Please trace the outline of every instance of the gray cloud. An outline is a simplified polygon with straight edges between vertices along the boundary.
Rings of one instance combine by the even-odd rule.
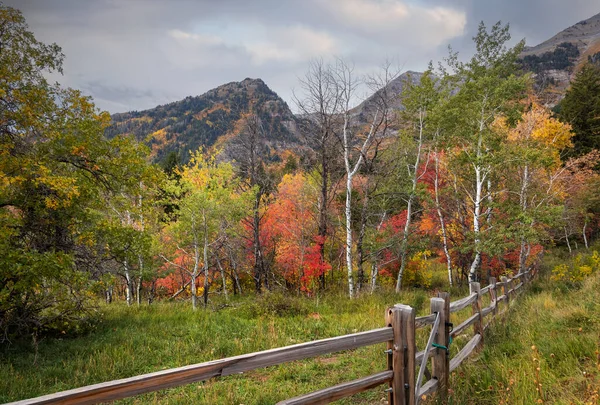
[[[260,77],[289,103],[292,91],[311,58],[341,56],[354,60],[357,72],[367,72],[375,68],[386,58],[397,60],[405,69],[423,70],[429,60],[442,58],[448,43],[467,55],[472,48],[470,40],[480,19],[489,24],[499,20],[511,23],[513,36],[518,39],[526,36],[530,45],[543,41],[559,31],[600,11],[597,0],[573,0],[568,3],[557,0],[295,0],[219,0],[101,0],[93,1],[67,0],[5,0],[6,4],[22,10],[32,30],[41,41],[58,43],[66,54],[65,75],[57,79],[63,84],[81,89],[94,98],[98,106],[113,112],[147,108],[204,92],[226,82],[242,80],[247,77]]]

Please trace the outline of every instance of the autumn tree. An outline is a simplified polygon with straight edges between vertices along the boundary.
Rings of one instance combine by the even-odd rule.
[[[39,334],[55,328],[62,330],[72,327],[76,329],[94,313],[89,298],[90,276],[94,268],[98,238],[99,211],[105,207],[105,193],[126,187],[129,174],[137,172],[145,163],[144,153],[129,138],[104,139],[103,132],[109,121],[108,113],[99,113],[92,102],[78,91],[49,84],[45,77],[48,72],[62,72],[63,55],[57,44],[45,45],[34,38],[20,12],[9,7],[0,6],[0,157],[0,327],[2,339],[25,334]]]
[[[467,63],[460,62],[456,54],[451,54],[446,60],[449,70],[442,69],[443,76],[453,82],[457,90],[447,106],[447,119],[455,125],[449,133],[457,150],[454,158],[455,170],[460,170],[463,181],[461,187],[470,203],[470,214],[472,218],[472,243],[473,257],[469,271],[471,280],[476,279],[481,264],[487,230],[492,229],[493,203],[499,189],[494,169],[500,162],[498,152],[502,149],[503,141],[501,135],[494,128],[493,124],[500,115],[514,119],[519,109],[519,101],[523,96],[526,86],[525,78],[518,76],[517,58],[524,46],[523,40],[512,48],[507,48],[506,44],[510,39],[508,26],[502,26],[499,21],[488,31],[482,22],[475,37],[476,53]]]
[[[545,228],[556,223],[563,202],[562,195],[564,191],[560,185],[560,178],[564,173],[560,152],[571,145],[572,132],[570,126],[562,123],[552,117],[550,111],[541,106],[534,99],[529,101],[528,108],[514,128],[508,129],[508,149],[506,171],[506,186],[511,194],[503,201],[503,212],[510,213],[508,229],[518,236],[519,254],[518,272],[525,272],[532,245],[539,242],[544,235]],[[508,126],[503,120],[497,123],[498,131]],[[513,204],[516,210],[506,204]]]
[[[301,173],[284,175],[282,180],[278,186],[276,197],[269,205],[266,211],[262,237],[264,245],[275,252],[274,263],[279,275],[284,281],[288,288],[311,293],[318,284],[322,274],[330,270],[330,266],[322,261],[320,249],[322,244],[318,232],[318,225],[314,201],[317,196],[317,188],[308,175]]]
[[[235,229],[240,220],[248,213],[249,200],[254,192],[239,193],[239,181],[236,177],[233,166],[229,163],[219,163],[214,155],[206,156],[199,150],[192,157],[189,163],[183,167],[180,173],[181,177],[179,184],[173,184],[175,194],[179,196],[179,207],[177,213],[177,221],[171,224],[167,235],[170,248],[169,255],[161,255],[169,265],[188,274],[190,280],[185,284],[190,286],[193,309],[197,309],[198,304],[197,292],[199,275],[203,275],[203,289],[204,307],[208,301],[210,262],[211,257]]]
[[[273,191],[275,180],[274,174],[269,171],[265,162],[268,151],[265,142],[266,134],[260,118],[256,115],[247,116],[245,127],[230,146],[230,155],[235,161],[242,186],[245,190],[256,189],[255,194],[252,215],[244,220],[250,232],[253,267],[253,276],[255,284],[255,292],[260,293],[263,286],[269,288],[269,261],[266,259],[260,237],[263,224],[264,208],[265,202]]]
[[[408,245],[415,208],[418,184],[425,174],[429,160],[430,146],[437,128],[434,116],[440,94],[435,79],[430,71],[422,75],[417,85],[407,81],[405,90],[402,96],[402,100],[404,108],[400,115],[402,127],[396,147],[398,157],[396,161],[400,162],[399,176],[406,181],[400,183],[408,183],[404,201],[406,208],[406,218],[401,239],[399,258],[400,266],[396,281],[396,292],[400,291],[403,275],[407,261]]]
[[[299,128],[307,144],[311,146],[313,152],[308,154],[304,160],[307,165],[316,168],[308,172],[314,174],[319,186],[319,193],[317,198],[318,214],[318,233],[321,245],[320,252],[322,264],[325,264],[325,243],[329,234],[329,208],[335,196],[332,186],[341,179],[340,149],[340,144],[336,132],[339,128],[339,114],[342,101],[340,97],[339,90],[332,76],[331,67],[322,60],[312,60],[305,75],[300,81],[300,93],[294,93],[294,100],[301,117]],[[324,274],[321,278],[321,287],[325,286],[325,279]]]

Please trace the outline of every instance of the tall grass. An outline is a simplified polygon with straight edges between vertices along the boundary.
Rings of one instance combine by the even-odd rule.
[[[428,311],[428,292],[414,290],[398,295],[388,292],[373,295],[365,294],[354,300],[349,300],[342,294],[310,299],[274,293],[255,298],[235,299],[226,306],[218,302],[207,310],[192,311],[188,303],[158,303],[151,306],[130,307],[119,303],[103,306],[104,319],[92,333],[77,338],[40,341],[37,350],[29,345],[11,346],[0,351],[0,403],[32,397],[77,387],[195,363],[318,339],[383,327],[385,308],[400,301]],[[122,401],[122,403],[144,403],[267,404],[384,370],[387,366],[382,344],[343,353],[257,370],[242,376],[229,377],[162,391]],[[360,401],[378,401],[386,396],[382,388],[358,396],[345,403]]]
[[[91,333],[76,338],[50,339],[38,342],[37,347],[24,344],[0,348],[0,403],[32,397],[91,384],[255,351],[382,327],[385,308],[399,302],[414,306],[420,315],[429,313],[429,299],[435,291],[411,290],[398,295],[390,291],[362,295],[350,301],[342,292],[309,298],[273,293],[257,297],[233,298],[228,304],[216,297],[209,309],[193,312],[188,303],[156,303],[151,306],[131,307],[118,303],[102,306],[104,318]],[[600,336],[600,272],[577,284],[565,284],[550,280],[551,269],[572,259],[568,256],[548,255],[545,261],[545,274],[521,295],[505,320],[494,323],[486,332],[484,348],[455,371],[450,379],[452,389],[450,397],[451,404],[597,404],[600,384],[600,359],[598,355]],[[386,366],[383,344],[258,370],[243,375],[211,380],[139,396],[119,403],[202,404],[267,404],[384,370]],[[344,404],[367,404],[385,402],[384,386],[338,402]],[[433,275],[433,285],[440,290],[445,290],[443,268]],[[451,289],[452,299],[465,296],[468,290],[464,286]],[[418,347],[422,347],[429,331],[423,329],[417,334]],[[454,322],[469,317],[470,308],[458,313]],[[467,338],[456,340],[451,347],[454,354]]]
[[[545,260],[545,270],[541,278],[533,284],[528,293],[522,296],[508,314],[506,322],[497,322],[486,332],[484,348],[479,354],[462,365],[451,377],[452,394],[451,399],[453,404],[581,404],[600,405],[600,271],[575,285],[550,280],[550,273],[553,268],[570,260],[568,255],[559,254],[548,256]]]

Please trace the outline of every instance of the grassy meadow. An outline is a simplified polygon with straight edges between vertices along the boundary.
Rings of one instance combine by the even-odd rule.
[[[30,344],[16,344],[0,349],[0,403],[32,397],[100,382],[256,351],[376,328],[383,326],[385,308],[400,301],[418,308],[418,315],[427,314],[433,291],[411,290],[398,295],[388,292],[365,294],[350,302],[343,294],[330,293],[325,297],[302,298],[274,293],[258,298],[233,299],[226,305],[216,297],[209,309],[192,311],[189,303],[157,303],[150,306],[128,307],[120,302],[102,306],[103,318],[94,331],[76,338],[48,339],[38,342],[37,349]],[[451,377],[452,391],[451,404],[597,404],[600,384],[600,360],[597,356],[600,339],[600,273],[596,273],[577,285],[551,282],[547,270],[518,300],[504,319],[499,320],[486,332],[484,348],[460,367]],[[258,370],[243,375],[212,380],[139,396],[118,403],[221,404],[271,404],[283,399],[385,370],[384,344]],[[346,404],[369,404],[385,402],[384,386],[338,402]],[[451,347],[455,353],[468,339],[458,337]],[[468,308],[454,318],[455,325],[470,315]],[[419,347],[423,346],[427,331],[422,330],[417,338]],[[545,268],[552,268],[559,258],[547,257]],[[453,299],[464,296],[467,291],[453,289]],[[426,403],[435,403],[435,399],[427,399]]]

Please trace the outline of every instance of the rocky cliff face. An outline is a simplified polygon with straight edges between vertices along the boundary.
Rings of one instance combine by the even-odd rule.
[[[296,128],[296,119],[285,102],[260,79],[246,79],[240,82],[233,82],[217,87],[200,96],[192,97],[144,111],[136,111],[112,115],[113,123],[106,131],[107,136],[132,135],[149,145],[152,151],[152,155],[156,161],[161,161],[171,152],[177,152],[185,162],[189,156],[189,151],[194,151],[201,147],[218,147],[226,149],[231,140],[245,130],[246,119],[253,114],[258,115],[264,128],[264,142],[275,156],[277,150],[292,148],[299,143]]]
[[[572,79],[582,66],[589,61],[594,62],[600,61],[600,13],[588,19],[580,22],[562,31],[543,43],[533,47],[526,47],[521,55],[524,68],[534,73],[536,80],[536,85],[545,103],[550,106],[554,106],[562,99]]]

